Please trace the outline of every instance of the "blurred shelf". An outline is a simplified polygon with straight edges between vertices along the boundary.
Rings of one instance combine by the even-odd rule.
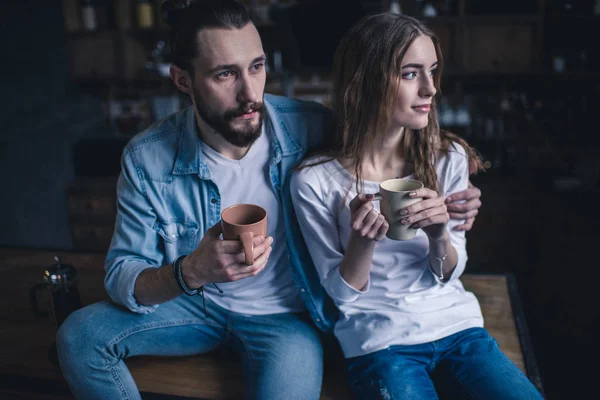
[[[548,13],[543,16],[548,19],[565,19],[578,20],[588,22],[593,22],[597,23],[600,22],[600,15],[579,14],[557,13]]]
[[[515,80],[540,78],[546,74],[540,69],[531,68],[527,69],[501,68],[479,70],[455,67],[445,67],[442,76],[442,84],[447,83],[443,80],[450,78],[455,79],[466,79],[474,81],[480,81],[499,80],[503,81],[508,80]]]
[[[427,25],[436,25],[462,22],[464,20],[460,17],[454,16],[443,16],[427,17],[423,16],[418,18],[420,20]]]
[[[512,69],[506,69],[472,70],[464,68],[446,67],[442,75],[446,77],[459,78],[480,79],[484,80],[491,79],[513,79],[517,80],[524,79],[545,79],[552,78],[560,80],[567,80],[571,79],[596,81],[600,80],[600,72],[596,71],[577,71],[560,73],[548,70],[540,69],[524,69],[520,70]]]
[[[512,15],[468,15],[463,17],[465,22],[469,24],[494,24],[511,25],[519,23],[536,23],[541,21],[541,17],[536,14],[516,14]]]
[[[539,7],[531,13],[507,14],[490,14],[489,7],[479,7],[485,14],[464,14],[465,1],[460,0],[463,6],[458,15],[441,15],[433,17],[417,16],[435,31],[444,48],[444,53],[452,56],[446,60],[445,76],[460,79],[475,79],[481,81],[496,79],[518,79],[526,78],[568,80],[598,80],[600,74],[596,72],[568,72],[560,74],[542,70],[545,49],[542,29],[545,20],[553,21],[564,18],[591,23],[600,22],[600,16],[551,12]],[[172,85],[168,77],[156,76],[136,76],[138,71],[144,71],[144,65],[157,41],[168,41],[169,29],[162,23],[147,29],[138,28],[136,23],[131,21],[126,24],[128,28],[114,27],[88,31],[84,30],[66,31],[71,58],[78,69],[72,68],[71,74],[75,83],[86,88],[102,89],[111,85],[163,88]],[[262,38],[265,51],[270,58],[270,49],[284,49],[284,66],[289,67],[286,63],[285,44],[279,32],[280,27],[270,21],[256,24]],[[329,68],[295,68],[287,71],[268,72],[267,82],[285,82],[292,77],[330,76]],[[373,8],[382,7],[382,1],[366,0],[362,4]],[[519,7],[528,11],[531,7]],[[102,57],[105,53],[111,57]]]
[[[75,38],[90,37],[107,35],[111,34],[115,34],[118,32],[116,29],[106,28],[105,29],[89,30],[64,31],[68,38]]]
[[[468,24],[491,24],[512,25],[516,23],[535,23],[540,22],[542,18],[536,14],[516,14],[512,15],[476,15],[454,16],[441,16],[429,17],[421,16],[417,18],[428,25],[455,24],[465,23]]]
[[[156,29],[152,28],[146,29],[139,29],[129,29],[123,32],[123,33],[131,36],[139,40],[150,40],[154,41],[158,38],[162,38],[166,39],[169,37],[170,31],[165,29]]]
[[[550,71],[548,71],[543,73],[545,77],[550,78],[554,78],[563,80],[567,79],[567,80],[571,79],[584,80],[600,81],[600,72],[596,71],[592,72],[593,71],[583,71],[577,72],[579,71],[565,72],[561,73]]]
[[[170,92],[176,93],[177,90],[170,79],[157,76],[138,77],[133,79],[127,79],[114,76],[107,78],[101,78],[97,79],[89,78],[74,79],[73,83],[82,90],[97,93],[107,92],[115,90],[122,91],[151,91],[159,93]]]

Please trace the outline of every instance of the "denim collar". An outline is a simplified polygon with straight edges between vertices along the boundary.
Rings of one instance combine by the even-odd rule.
[[[198,174],[202,179],[211,179],[210,172],[203,160],[204,156],[200,147],[200,143],[193,105],[191,105],[182,111],[181,115],[182,123],[180,127],[181,131],[179,136],[177,153],[172,173],[173,175]],[[296,141],[291,132],[293,128],[285,118],[282,118],[282,113],[291,111],[284,107],[278,107],[276,99],[265,93],[264,103],[265,107],[265,132],[272,141],[273,151],[271,158],[271,163],[277,163],[283,157],[293,155],[304,151],[304,148]]]

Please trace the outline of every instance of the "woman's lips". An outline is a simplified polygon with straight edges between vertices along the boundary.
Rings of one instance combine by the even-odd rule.
[[[414,109],[418,112],[426,113],[430,112],[430,105],[423,105],[419,106],[411,107]]]

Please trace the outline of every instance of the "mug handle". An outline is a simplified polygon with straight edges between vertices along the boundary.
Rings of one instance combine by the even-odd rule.
[[[41,289],[45,289],[46,285],[45,283],[37,283],[30,288],[29,293],[30,301],[33,313],[37,316],[42,317],[48,316],[50,313],[47,311],[43,311],[39,306],[37,299],[37,291]]]
[[[380,192],[378,192],[374,194],[373,197],[372,201],[379,201],[383,199],[383,198]]]
[[[240,234],[240,239],[243,245],[245,256],[245,261],[246,265],[254,265],[254,260],[253,250],[254,248],[253,244],[254,232],[245,232]]]

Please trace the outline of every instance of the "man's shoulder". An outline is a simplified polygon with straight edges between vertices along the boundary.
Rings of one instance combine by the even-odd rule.
[[[179,134],[184,128],[188,109],[184,109],[155,122],[142,131],[137,134],[130,139],[127,146],[131,151],[138,151],[160,144],[169,145],[173,140],[177,138]]]
[[[331,113],[331,110],[318,102],[309,100],[305,100],[270,94],[265,94],[265,102],[266,100],[276,112],[284,114],[295,113],[309,113],[321,114],[327,116]]]
[[[136,166],[144,171],[149,176],[155,176],[159,179],[163,179],[165,175],[170,175],[176,158],[180,143],[181,133],[185,131],[186,122],[189,110],[185,109],[168,116],[154,123],[147,128],[130,139],[123,152],[124,156],[131,158]]]
[[[330,109],[318,102],[265,94],[265,100],[269,117],[274,123],[279,137],[283,142],[288,144],[288,149],[294,149],[301,148],[305,151],[314,147],[320,145],[326,132],[332,129],[332,114]]]

